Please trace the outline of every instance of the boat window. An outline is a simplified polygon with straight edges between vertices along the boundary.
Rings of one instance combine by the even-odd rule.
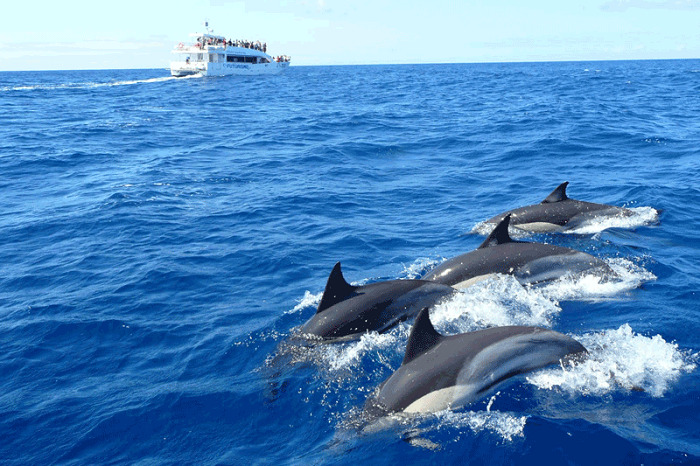
[[[228,54],[226,55],[221,54],[223,55],[219,55],[218,62],[237,63],[270,63],[270,59],[263,57],[233,55]],[[216,59],[212,61],[217,61]]]

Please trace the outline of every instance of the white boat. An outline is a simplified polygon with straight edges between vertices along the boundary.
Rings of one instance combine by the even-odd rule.
[[[206,76],[246,75],[275,74],[287,69],[290,63],[290,57],[285,55],[274,57],[267,54],[267,45],[262,43],[240,40],[228,39],[222,36],[214,35],[212,30],[208,29],[208,23],[204,23],[207,32],[189,34],[193,41],[187,44],[182,42],[176,45],[173,51],[178,57],[177,61],[172,61],[170,67],[172,76],[201,75]]]

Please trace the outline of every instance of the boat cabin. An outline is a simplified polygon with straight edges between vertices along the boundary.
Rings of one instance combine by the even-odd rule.
[[[205,33],[194,33],[189,36],[194,39],[190,44],[179,43],[173,51],[180,58],[171,63],[171,73],[175,76],[184,76],[193,74],[210,75],[245,74],[259,74],[276,73],[289,66],[289,57],[285,56],[273,57],[267,54],[267,44],[259,41],[235,40],[212,34],[210,29]]]

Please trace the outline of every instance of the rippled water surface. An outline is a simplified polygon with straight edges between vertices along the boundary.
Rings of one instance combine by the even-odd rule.
[[[0,73],[0,265],[0,461],[5,464],[94,463],[373,463],[574,464],[700,464],[700,299],[700,188],[700,60],[676,61],[338,67],[293,67],[281,76],[172,79],[165,70]],[[544,369],[514,380],[493,394],[463,409],[419,416],[398,416],[369,427],[363,414],[364,402],[401,363],[410,326],[406,321],[385,334],[368,333],[356,342],[310,346],[290,343],[289,334],[313,315],[332,266],[341,260],[345,277],[354,284],[419,277],[446,259],[478,247],[487,231],[481,222],[507,209],[539,202],[564,180],[572,198],[629,207],[632,217],[602,220],[565,234],[533,234],[524,239],[575,248],[605,260],[620,279],[602,283],[596,276],[569,277],[537,287],[523,287],[510,276],[483,281],[436,307],[430,315],[440,333],[453,334],[498,325],[536,325],[563,332],[582,342],[591,352],[585,361]]]

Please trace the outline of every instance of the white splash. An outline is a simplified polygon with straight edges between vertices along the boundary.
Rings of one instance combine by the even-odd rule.
[[[524,287],[513,277],[509,275],[498,275],[493,278],[485,280],[474,285],[445,302],[437,305],[431,312],[431,320],[438,330],[442,327],[450,327],[449,333],[471,331],[490,326],[521,325],[551,326],[551,319],[561,311],[560,307],[554,302],[535,290]]]
[[[433,268],[445,260],[444,258],[439,259],[423,258],[418,258],[412,263],[407,266],[404,266],[404,270],[402,271],[401,275],[406,277],[408,279],[417,279],[424,274],[425,271]]]
[[[458,412],[450,411],[443,411],[435,415],[439,418],[439,425],[447,425],[458,428],[463,427],[467,427],[477,433],[484,431],[490,431],[500,436],[503,440],[510,441],[515,437],[523,437],[523,431],[527,420],[527,416],[517,416],[511,413],[496,411],[462,411]]]
[[[647,207],[626,208],[633,213],[628,215],[602,216],[571,230],[565,230],[564,233],[577,234],[594,234],[610,228],[620,228],[633,229],[639,227],[658,223],[659,218],[659,214],[657,210],[651,207]]]
[[[294,306],[294,308],[285,312],[288,314],[296,313],[308,307],[317,307],[322,297],[323,293],[314,294],[307,290],[306,290],[304,295],[299,301],[298,299],[298,304]]]
[[[588,357],[579,363],[541,371],[526,378],[528,382],[541,389],[552,389],[557,387],[566,391],[580,393],[587,395],[601,395],[612,391],[619,387],[629,390],[642,390],[654,397],[661,397],[682,373],[694,370],[696,366],[697,355],[682,352],[675,343],[666,342],[660,335],[646,337],[635,333],[627,323],[618,329],[589,334],[577,338],[589,351]]]
[[[476,433],[487,431],[499,436],[505,441],[512,441],[514,437],[524,437],[523,431],[527,420],[527,416],[518,416],[512,413],[488,410],[489,411],[454,411],[448,409],[434,413],[416,413],[412,414],[402,413],[393,413],[381,418],[371,419],[370,423],[364,425],[356,420],[358,416],[359,411],[352,412],[343,418],[342,426],[349,427],[360,425],[364,433],[373,433],[393,431],[402,433],[403,438],[409,441],[412,445],[433,450],[440,449],[443,445],[434,443],[429,437],[433,433],[447,428],[462,431],[469,429]],[[459,441],[459,435],[452,437],[453,441]]]
[[[397,337],[391,333],[381,334],[374,332],[370,332],[365,334],[357,341],[345,344],[337,345],[327,345],[322,348],[323,357],[322,360],[327,369],[334,371],[350,369],[358,365],[364,356],[371,352],[382,353],[388,353],[394,348],[399,347]]]
[[[652,273],[628,259],[622,258],[609,258],[603,259],[618,277],[604,279],[595,273],[577,276],[565,276],[559,279],[533,288],[534,292],[539,293],[544,297],[555,302],[570,300],[600,299],[606,297],[611,297],[637,288],[643,283],[655,280],[657,277]]]
[[[467,288],[449,300],[437,305],[431,312],[431,318],[436,327],[449,327],[450,332],[467,332],[490,326],[519,325],[528,325],[550,327],[554,318],[561,312],[560,302],[568,300],[594,300],[612,297],[639,287],[642,283],[656,279],[653,273],[625,258],[604,259],[617,275],[614,279],[604,280],[595,273],[577,276],[565,276],[557,280],[536,286],[523,286],[511,275],[497,275]]]
[[[471,229],[469,233],[478,235],[487,236],[494,230],[495,224],[483,221],[478,223]],[[509,225],[508,231],[511,238],[519,239],[526,238],[532,235],[532,232],[515,227],[513,225]]]

